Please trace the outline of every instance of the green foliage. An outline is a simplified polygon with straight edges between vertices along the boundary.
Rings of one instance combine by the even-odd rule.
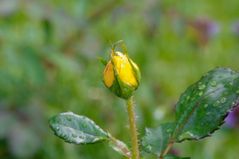
[[[129,158],[131,154],[126,144],[119,140],[113,137],[108,133],[103,130],[90,119],[84,116],[80,116],[75,114],[71,112],[65,112],[55,116],[50,119],[49,122],[51,128],[55,134],[57,136],[62,139],[66,142],[74,144],[90,144],[102,141],[108,141],[109,145],[117,152]]]
[[[176,125],[175,129],[173,133],[173,137],[179,142],[188,139],[199,139],[211,135],[223,122],[228,113],[234,106],[238,104],[239,96],[239,73],[235,72],[230,69],[226,68],[219,68],[209,72],[204,76],[197,82],[189,87],[181,96],[176,106]]]
[[[152,129],[146,129],[146,133],[142,141],[143,146],[147,152],[155,154],[159,156],[164,155],[165,150],[167,154],[169,146],[175,142],[181,142],[185,140],[198,140],[210,135],[221,126],[223,122],[229,111],[233,109],[233,107],[237,105],[239,101],[239,73],[232,70],[228,68],[217,68],[210,71],[205,75],[198,81],[190,86],[188,88],[181,96],[176,106],[176,119],[175,123],[166,124],[162,124],[160,127]]]
[[[175,123],[166,123],[156,128],[146,128],[146,130],[145,135],[142,140],[142,145],[145,151],[151,153],[155,154],[159,156],[163,150],[165,150],[167,146],[170,141],[170,138],[175,127]]]
[[[146,129],[146,133],[142,140],[142,144],[145,151],[160,156],[167,154],[174,142],[180,142],[186,140],[197,140],[210,135],[222,124],[227,114],[234,106],[238,104],[239,94],[239,73],[235,72],[228,68],[218,68],[208,72],[198,81],[189,87],[181,96],[176,106],[176,119],[175,123],[169,123],[163,124],[157,128],[151,129]],[[111,144],[113,149],[129,158],[130,158],[130,153],[124,143],[115,139],[101,129],[91,120],[86,117],[76,115],[70,112],[66,113],[62,113],[50,119],[50,123],[51,127],[55,134],[69,143],[82,144],[93,143],[111,138]],[[166,159],[175,159],[180,158],[169,155],[164,157]]]
[[[71,112],[65,112],[67,113],[62,113],[51,118],[49,122],[50,125],[55,134],[56,135],[61,138],[67,142],[77,144],[84,144],[95,143],[101,141],[108,140],[109,137],[107,133],[105,132],[91,120],[88,118],[84,116],[80,116],[75,114]]]
[[[205,72],[218,66],[229,67],[235,70],[239,70],[238,60],[239,56],[238,36],[232,30],[233,23],[238,20],[239,10],[239,0],[210,0],[192,1],[184,0],[140,1],[80,0],[59,1],[39,0],[28,1],[24,0],[0,0],[0,7],[0,140],[0,158],[7,159],[31,158],[38,159],[91,159],[96,157],[100,159],[122,159],[122,156],[109,149],[105,142],[81,146],[77,146],[63,142],[49,133],[47,120],[54,114],[64,111],[72,111],[91,118],[102,127],[111,131],[114,136],[123,140],[128,144],[129,140],[126,123],[125,111],[121,101],[114,98],[109,92],[105,90],[101,79],[103,66],[98,64],[97,57],[102,56],[108,60],[110,43],[123,38],[127,45],[129,53],[138,64],[142,73],[142,83],[135,96],[137,103],[136,111],[138,116],[137,121],[140,134],[144,134],[144,127],[157,127],[161,122],[173,120],[174,116],[174,106],[180,94],[187,86],[195,81]],[[172,148],[184,156],[190,156],[194,159],[233,159],[238,158],[239,133],[237,128],[230,128],[226,125],[210,138],[196,142],[184,142],[176,145]],[[198,39],[195,35],[201,35],[206,32],[188,26],[198,18],[206,18],[217,23],[220,31],[214,36],[210,37],[205,45],[198,44]],[[145,159],[156,158],[151,156],[145,156]]]

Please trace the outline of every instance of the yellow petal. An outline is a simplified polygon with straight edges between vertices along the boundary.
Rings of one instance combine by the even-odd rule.
[[[103,79],[105,84],[108,88],[111,87],[114,81],[114,74],[113,65],[111,61],[109,61],[104,70],[104,72]]]
[[[138,84],[134,73],[131,65],[128,58],[127,57],[127,56],[119,52],[117,52],[113,55],[112,59],[114,64],[115,70],[116,70],[121,81],[126,84],[130,86],[137,86]]]

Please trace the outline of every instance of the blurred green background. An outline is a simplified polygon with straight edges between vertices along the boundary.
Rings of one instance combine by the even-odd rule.
[[[156,127],[162,122],[174,120],[174,107],[181,93],[191,84],[200,78],[202,74],[213,68],[220,66],[239,70],[239,0],[202,0],[198,1],[186,0],[147,0],[143,1],[135,0],[128,1],[119,0],[12,0],[0,0],[0,159],[119,159],[123,158],[108,147],[106,143],[101,143],[84,146],[79,146],[68,144],[54,136],[48,125],[48,119],[52,116],[65,111],[69,111],[90,117],[103,128],[130,145],[125,105],[124,101],[111,94],[104,86],[102,82],[102,72],[104,67],[98,60],[98,56],[108,59],[111,43],[121,39],[126,42],[130,56],[140,66],[142,74],[142,83],[135,95],[137,107],[137,119],[140,136],[144,134],[145,127]],[[200,141],[186,142],[174,146],[174,153],[184,156],[190,156],[194,159],[238,159],[239,145],[239,129],[237,124],[232,127],[224,125],[223,129],[217,132],[211,137]],[[150,159],[156,157],[147,154],[145,158]]]

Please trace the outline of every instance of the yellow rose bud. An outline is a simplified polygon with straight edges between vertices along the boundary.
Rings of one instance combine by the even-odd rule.
[[[112,51],[111,57],[110,61],[107,64],[105,68],[103,76],[104,77],[103,79],[105,86],[118,96],[122,98],[127,99],[132,96],[133,92],[138,88],[140,79],[140,72],[138,67],[127,55],[120,52],[116,52]]]

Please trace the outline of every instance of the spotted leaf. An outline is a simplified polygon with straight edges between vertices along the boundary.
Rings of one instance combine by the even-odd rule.
[[[55,135],[61,138],[67,142],[69,143],[80,144],[88,144],[97,142],[107,140],[109,139],[109,135],[98,126],[90,119],[84,116],[80,116],[75,114],[71,112],[65,112],[67,113],[62,113],[51,118],[49,122],[51,129],[54,131]]]
[[[232,108],[238,104],[239,94],[239,75],[238,73],[226,68],[218,68],[209,72],[205,75],[197,82],[189,87],[181,96],[176,106],[176,125],[175,129],[173,133],[173,137],[179,142],[188,139],[199,139],[211,135],[214,131],[218,129],[223,122],[228,113]]]

